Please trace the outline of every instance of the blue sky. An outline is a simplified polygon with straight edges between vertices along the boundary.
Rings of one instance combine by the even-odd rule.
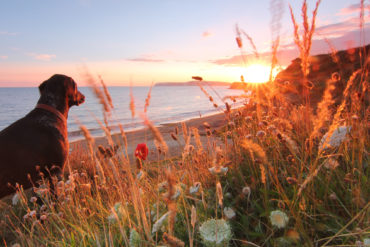
[[[251,60],[248,65],[236,64],[240,52],[235,43],[235,25],[237,24],[253,38],[259,52],[268,55],[271,42],[271,22],[270,0],[253,1],[249,0],[189,0],[185,1],[171,0],[139,0],[135,1],[103,0],[13,0],[2,2],[0,10],[0,86],[35,86],[55,73],[68,74],[84,85],[83,68],[87,67],[93,75],[101,75],[109,85],[124,85],[131,81],[138,86],[160,81],[189,81],[192,75],[200,75],[209,80],[218,80],[233,81],[237,80],[245,67],[257,61]],[[323,0],[320,5],[317,18],[317,27],[318,33],[312,49],[313,53],[328,52],[328,47],[322,41],[323,37],[329,38],[338,50],[358,45],[358,21],[359,15],[358,6],[361,1],[347,0]],[[282,55],[281,62],[284,67],[298,52],[292,43],[292,27],[288,5],[291,5],[298,21],[301,22],[300,9],[303,1],[292,0],[288,1],[275,0],[282,3],[281,31],[281,52],[287,50],[286,55]],[[365,30],[369,28],[369,1],[365,1]],[[308,1],[310,17],[315,4],[312,0]],[[252,50],[246,46],[245,54],[251,54]]]

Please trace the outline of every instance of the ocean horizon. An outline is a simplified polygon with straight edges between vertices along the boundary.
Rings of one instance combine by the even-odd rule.
[[[198,86],[153,86],[151,94],[150,103],[147,112],[147,118],[157,126],[168,123],[179,122],[194,118],[207,116],[221,112],[226,108],[222,99],[226,96],[237,96],[245,93],[241,90],[230,89],[225,86],[219,86],[205,87],[208,94],[213,98],[215,103],[219,105],[218,109],[215,108],[208,98],[201,90]],[[135,106],[135,115],[133,118],[130,109],[130,86],[113,86],[108,88],[110,94],[112,98],[114,108],[113,108],[109,118],[109,126],[113,134],[119,132],[118,124],[122,124],[126,131],[134,130],[143,128],[144,126],[142,117],[144,113],[144,106],[150,87],[148,86],[142,86],[132,87]],[[104,136],[104,132],[100,127],[98,121],[103,122],[103,106],[101,105],[90,87],[79,87],[79,90],[86,96],[85,103],[79,106],[74,106],[70,109],[68,119],[68,137],[70,142],[79,140],[84,138],[80,129],[81,125],[85,126],[90,132],[93,137],[97,137]],[[39,98],[39,94],[38,87],[4,87],[0,89],[0,130],[2,130],[17,120],[23,117],[34,108]],[[226,100],[233,108],[242,105],[240,101],[234,102]]]

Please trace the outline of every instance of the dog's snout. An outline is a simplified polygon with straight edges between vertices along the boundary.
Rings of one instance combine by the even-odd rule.
[[[84,103],[85,99],[85,97],[82,93],[78,91],[78,104],[80,104]]]

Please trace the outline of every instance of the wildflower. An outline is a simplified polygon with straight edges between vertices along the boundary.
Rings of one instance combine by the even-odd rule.
[[[228,171],[228,167],[215,166],[208,169],[213,175],[226,175],[227,171]]]
[[[245,186],[244,188],[243,186],[242,193],[248,197],[248,199],[249,199],[251,192],[251,188],[249,186]]]
[[[20,247],[22,246],[18,243],[16,243],[11,246],[12,247]]]
[[[36,217],[36,211],[35,210],[31,210],[33,211],[29,212],[29,216],[32,217]]]
[[[37,198],[35,197],[31,197],[30,200],[31,203],[35,203],[37,200]]]
[[[339,165],[338,161],[336,159],[331,158],[327,159],[324,163],[324,167],[331,170],[335,170]]]
[[[132,247],[140,247],[141,245],[141,240],[142,242],[140,234],[134,229],[131,229],[130,233],[129,242],[129,246]]]
[[[351,127],[349,126],[340,126],[333,131],[329,137],[330,132],[327,132],[323,137],[320,142],[319,147],[320,150],[322,150],[333,147],[333,148],[338,147],[339,147],[342,142],[347,139],[346,138],[347,134],[351,131]]]
[[[167,213],[160,217],[154,224],[152,230],[152,234],[156,233],[163,225],[165,221],[168,217],[170,213],[171,212],[167,212]]]
[[[201,186],[201,183],[199,182],[195,182],[194,185],[189,188],[189,192],[190,194],[194,194],[198,192]]]
[[[270,217],[271,223],[272,225],[277,227],[280,228],[284,228],[287,224],[289,220],[288,216],[283,212],[279,210],[275,210],[270,213]]]
[[[286,179],[289,184],[297,184],[297,179],[293,177],[287,177]]]
[[[205,246],[209,246],[220,247],[227,246],[232,237],[230,225],[224,220],[222,219],[217,220],[213,219],[210,219],[205,222],[201,225],[199,229],[200,235],[202,239]]]
[[[144,173],[141,169],[140,171],[137,175],[137,179],[140,180],[144,178],[145,176],[145,171]]]
[[[249,134],[244,137],[247,139],[252,139],[254,137],[250,134]]]
[[[18,193],[15,193],[13,197],[12,198],[12,205],[15,205],[13,206],[17,205],[20,199],[20,197]]]
[[[112,212],[107,218],[110,223],[113,223],[117,221],[117,219],[121,219],[123,215],[123,211],[121,202],[116,202],[118,203],[115,203],[113,207],[111,209]]]
[[[276,129],[275,125],[271,125],[273,124],[269,125],[267,128],[267,131],[272,132],[276,131]]]
[[[365,247],[370,246],[370,238],[365,238],[363,242]]]
[[[227,219],[231,219],[235,217],[236,215],[235,211],[231,208],[229,207],[225,207],[224,210],[223,209],[225,215]]]
[[[253,121],[251,120],[253,120],[251,116],[246,116],[245,119],[246,122],[249,123]]]
[[[149,151],[147,145],[144,143],[140,143],[142,144],[138,144],[135,150],[135,156],[138,158],[143,159],[141,160],[146,160]]]
[[[158,184],[158,190],[161,194],[162,191],[163,193],[165,189],[168,188],[168,182],[167,181],[163,181],[165,182],[160,182],[162,183]]]
[[[266,132],[261,130],[259,131],[257,131],[256,136],[260,138],[263,138],[266,134]]]
[[[44,214],[40,216],[40,220],[45,221],[47,219],[47,215],[45,214]]]
[[[29,218],[29,213],[28,213],[24,215],[23,218],[25,220]]]
[[[334,201],[338,199],[336,193],[332,192],[334,193],[332,193],[329,195],[329,199]]]

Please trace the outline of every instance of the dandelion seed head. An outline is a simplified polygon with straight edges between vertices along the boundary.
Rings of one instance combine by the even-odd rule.
[[[216,220],[214,219],[210,219],[205,222],[200,226],[199,231],[204,244],[207,246],[213,246],[217,247],[226,246],[230,240],[232,236],[231,229],[229,225],[225,220],[221,219]]]
[[[288,224],[289,218],[285,213],[279,210],[275,210],[270,213],[270,220],[272,225],[275,226],[280,229],[281,228],[283,228]]]

